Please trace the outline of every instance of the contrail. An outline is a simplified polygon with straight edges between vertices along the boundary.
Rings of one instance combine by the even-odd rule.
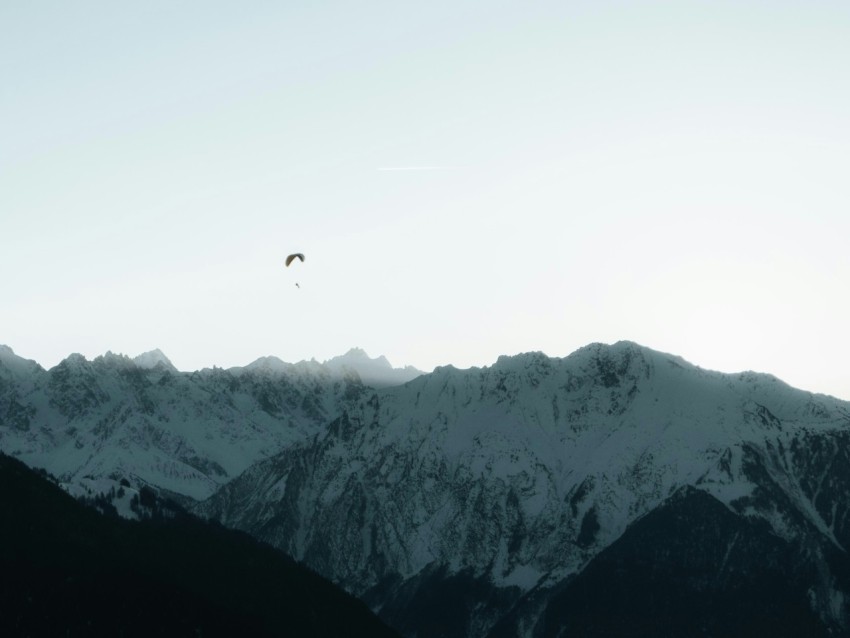
[[[376,169],[379,171],[428,171],[451,170],[456,170],[463,167],[455,166],[403,166],[401,167],[380,167]]]

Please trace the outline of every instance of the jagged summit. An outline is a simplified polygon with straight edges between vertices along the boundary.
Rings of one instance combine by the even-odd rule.
[[[3,406],[4,402],[3,391],[3,379],[24,379],[28,377],[38,376],[44,373],[44,369],[36,362],[16,355],[11,348],[5,345],[0,345],[0,423],[2,423],[3,417]]]
[[[336,379],[352,377],[358,379],[365,385],[377,388],[400,385],[422,374],[422,372],[410,366],[403,368],[393,368],[389,361],[383,355],[373,359],[361,348],[353,348],[344,354],[322,362],[315,359],[300,361],[294,364],[286,362],[275,356],[262,356],[246,366],[230,368],[230,372],[240,374],[247,372],[256,372],[266,374],[292,374],[304,376],[327,375]]]
[[[246,366],[241,370],[260,370],[269,372],[286,370],[293,367],[276,356],[265,356],[257,359]]]
[[[137,364],[128,356],[124,354],[107,351],[106,353],[95,358],[92,363],[94,365],[109,368],[123,370],[131,369],[137,367]]]
[[[43,371],[43,368],[35,361],[21,357],[14,352],[12,348],[4,344],[0,344],[0,365],[13,370],[24,371]]]
[[[172,363],[164,353],[159,349],[155,349],[141,354],[133,358],[133,360],[138,367],[146,369],[152,369],[160,365],[168,369],[177,370]]]
[[[383,387],[403,384],[423,374],[423,372],[411,366],[395,369],[384,355],[372,359],[363,349],[355,347],[344,354],[320,363],[314,359],[291,364],[273,355],[260,357],[247,365],[228,368],[232,373],[240,374],[246,372],[314,374],[330,373],[332,377],[355,373],[366,386]],[[156,348],[131,358],[126,355],[109,351],[90,360],[80,353],[71,353],[54,367],[64,370],[81,370],[96,366],[133,366],[145,370],[160,369],[177,372],[176,368],[171,361],[160,349]],[[0,344],[0,362],[7,367],[13,366],[30,368],[36,366],[41,369],[36,362],[25,359],[15,354],[11,346]]]
[[[58,368],[67,369],[77,369],[84,368],[90,365],[90,362],[83,354],[76,352],[70,354],[57,364],[54,369]]]
[[[364,349],[357,347],[352,347],[343,355],[338,356],[333,359],[344,359],[342,358],[351,359],[372,359],[367,353]],[[382,355],[379,359],[385,359]]]
[[[362,365],[369,365],[376,369],[391,369],[392,367],[389,361],[382,355],[376,358],[372,358],[361,348],[353,347],[344,354],[325,361],[324,364],[334,369],[338,368],[345,365],[353,366]]]
[[[131,358],[125,354],[108,351],[90,361],[82,354],[76,352],[69,355],[57,364],[56,368],[76,370],[88,368],[92,366],[127,368],[137,367],[144,369],[154,369],[158,366],[177,371],[171,362],[160,350],[156,349]]]
[[[376,358],[371,358],[363,349],[355,347],[343,355],[335,357],[323,363],[333,374],[343,374],[348,370],[354,370],[365,384],[380,387],[402,384],[424,374],[420,371],[410,366],[403,368],[393,368],[389,361],[382,355]]]

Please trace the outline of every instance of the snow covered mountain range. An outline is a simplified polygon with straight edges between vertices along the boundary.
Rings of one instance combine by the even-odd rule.
[[[340,410],[364,390],[359,371],[379,387],[404,382],[422,373],[412,368],[394,369],[384,358],[373,360],[357,349],[323,364],[313,361],[288,364],[275,357],[264,357],[244,367],[227,369],[213,368],[189,373],[177,371],[164,354],[157,350],[134,358],[108,353],[91,361],[75,353],[50,370],[16,356],[8,346],[0,346],[0,449],[35,467],[43,467],[72,485],[86,478],[122,477],[194,499],[204,498],[254,463],[324,429]]]
[[[398,384],[364,382],[354,367],[266,359],[241,369],[178,373],[161,353],[134,360],[109,354],[89,362],[76,355],[48,371],[0,349],[0,449],[69,481],[123,476],[194,500],[194,510],[270,542],[367,601],[386,621],[410,636],[554,636],[580,625],[586,635],[630,635],[604,624],[634,608],[643,616],[698,624],[711,634],[730,635],[753,614],[779,629],[817,635],[846,635],[850,628],[850,516],[850,403],[797,390],[766,374],[719,374],[629,342],[589,345],[562,359],[535,353],[500,358],[493,366],[466,370],[445,367]],[[672,597],[682,598],[678,607],[663,607]],[[651,595],[674,583],[669,596]]]

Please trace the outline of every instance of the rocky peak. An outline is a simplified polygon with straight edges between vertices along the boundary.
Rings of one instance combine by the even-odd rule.
[[[153,369],[159,366],[169,370],[176,371],[176,369],[172,363],[164,353],[157,348],[134,357],[133,361],[139,368],[146,369]]]
[[[403,384],[421,375],[422,372],[409,366],[402,369],[392,367],[389,361],[382,355],[376,358],[372,358],[363,350],[359,348],[352,348],[345,354],[325,361],[323,365],[335,376],[350,376],[353,371],[365,385],[376,387],[385,387]]]
[[[95,358],[92,363],[96,368],[107,370],[125,370],[136,367],[135,363],[126,355],[118,353],[114,353],[108,350],[106,353]]]
[[[241,369],[247,371],[269,373],[280,373],[288,371],[292,368],[292,365],[285,362],[275,356],[263,356]]]
[[[45,371],[39,364],[32,360],[25,359],[15,354],[11,347],[6,345],[0,344],[0,370],[6,370],[14,376],[24,376]]]

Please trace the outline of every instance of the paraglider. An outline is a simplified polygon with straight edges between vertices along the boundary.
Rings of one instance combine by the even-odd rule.
[[[293,261],[297,259],[304,263],[306,257],[301,253],[295,253],[287,256],[285,263],[286,267],[289,267]],[[295,286],[300,289],[300,285],[296,281]]]
[[[300,253],[295,253],[289,255],[286,259],[285,264],[288,268],[295,259],[299,259],[302,263],[305,261],[305,256]]]

